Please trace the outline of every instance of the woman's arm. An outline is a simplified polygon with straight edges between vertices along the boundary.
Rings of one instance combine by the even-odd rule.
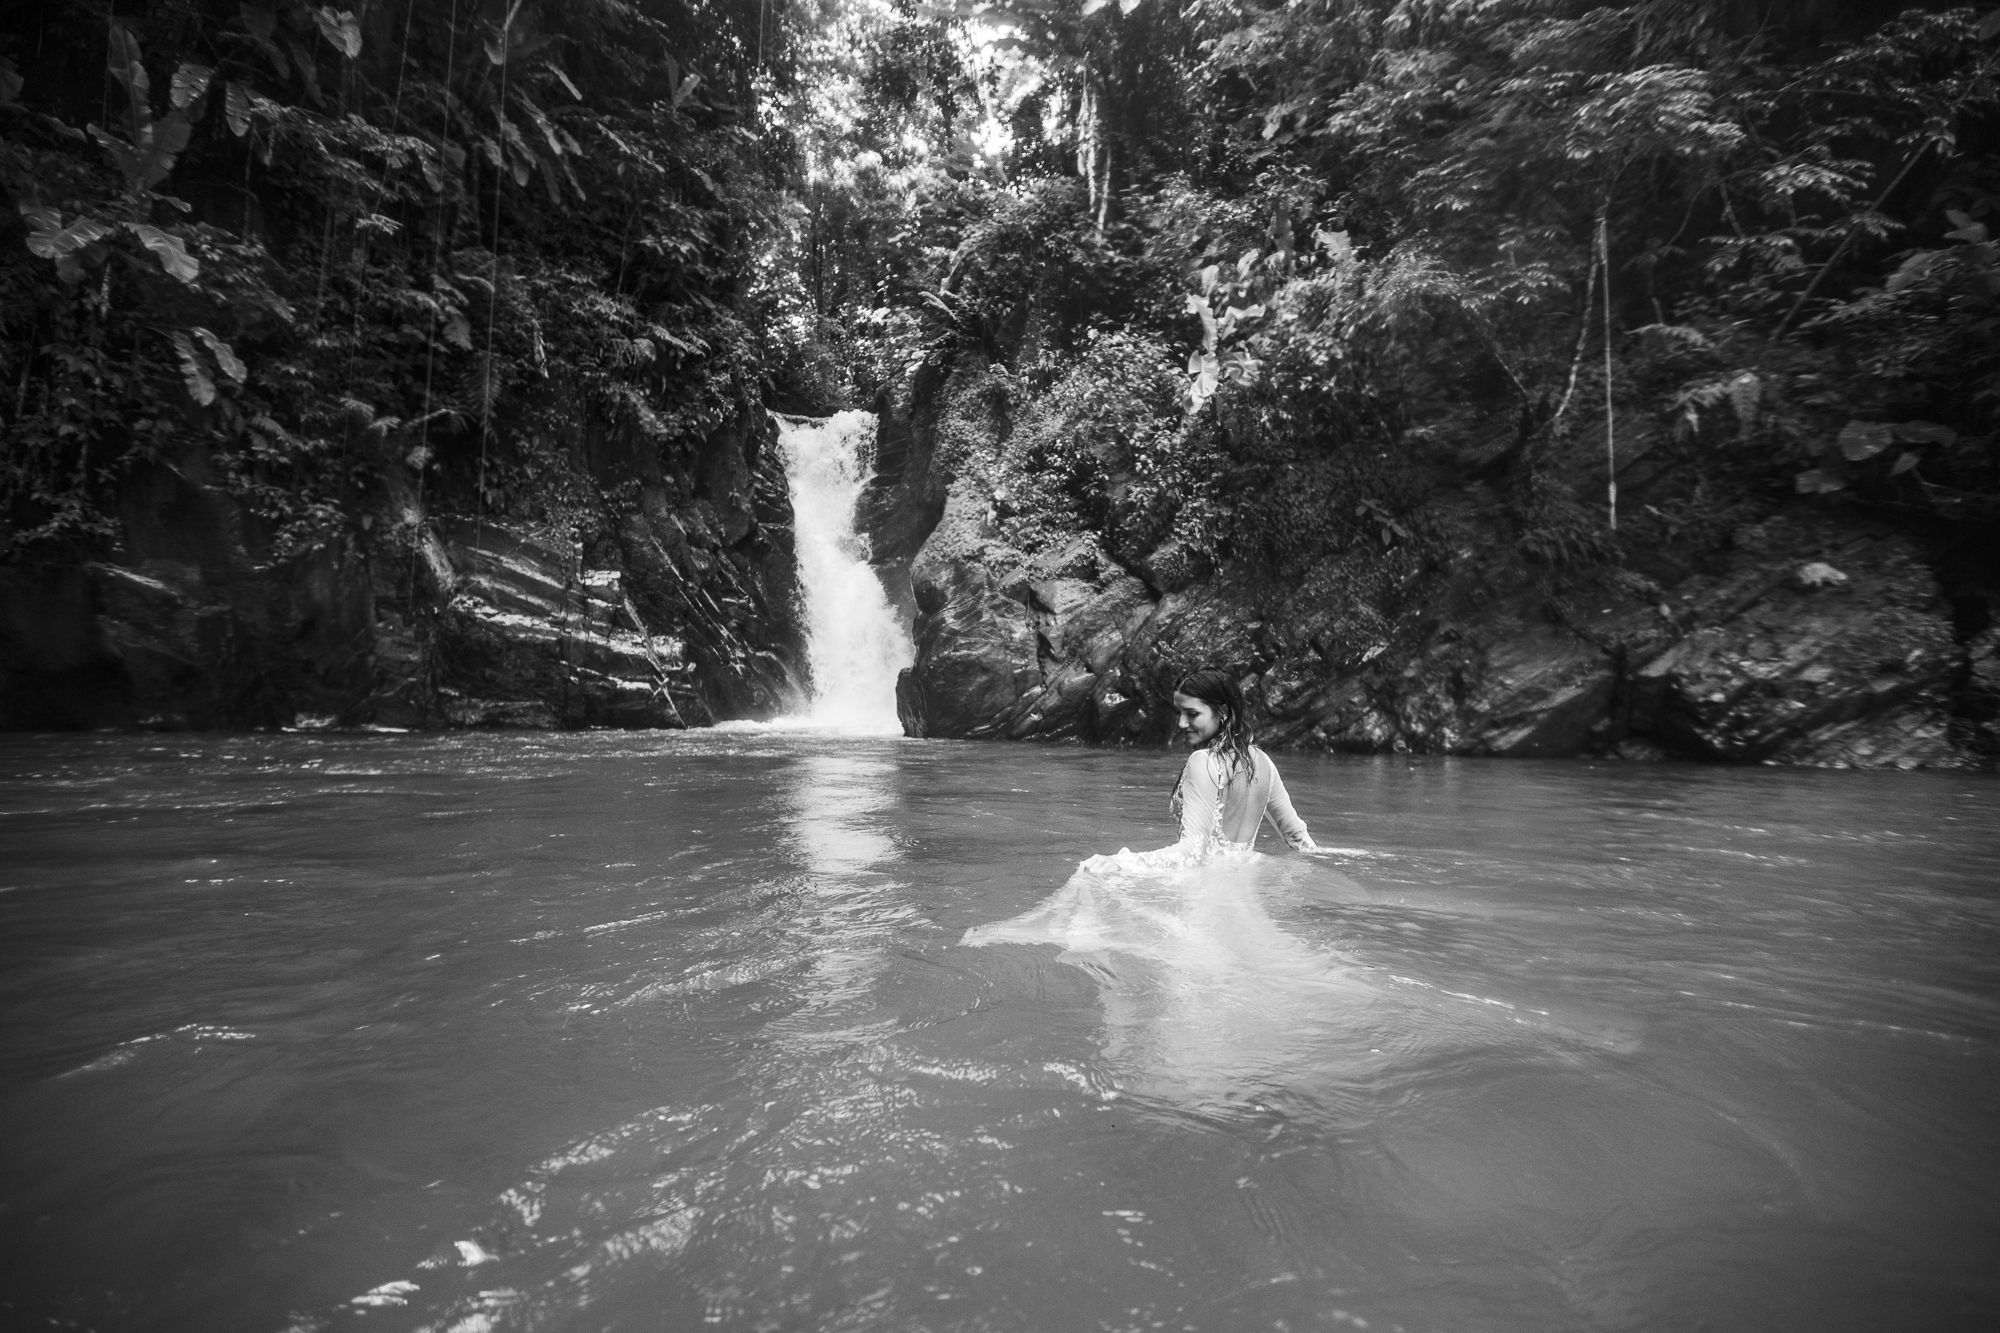
[[[1113,855],[1092,856],[1081,863],[1081,869],[1102,872],[1124,867],[1154,867],[1186,865],[1200,860],[1208,848],[1221,818],[1221,789],[1211,751],[1199,748],[1189,756],[1180,779],[1179,798],[1180,837],[1174,845],[1140,853],[1124,849]]]
[[[1315,851],[1317,848],[1305,824],[1295,811],[1281,777],[1273,764],[1272,771],[1272,786],[1265,812],[1266,817],[1291,848],[1300,851]]]

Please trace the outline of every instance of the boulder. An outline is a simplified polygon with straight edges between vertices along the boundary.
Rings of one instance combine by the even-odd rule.
[[[899,711],[910,735],[938,737],[977,737],[1003,734],[1017,715],[1016,705],[1042,685],[1037,636],[1028,607],[998,591],[988,570],[971,561],[953,561],[922,566],[913,583],[919,612],[915,635],[917,659],[898,684]]]

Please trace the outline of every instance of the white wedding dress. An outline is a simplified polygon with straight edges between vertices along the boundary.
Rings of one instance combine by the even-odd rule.
[[[1253,841],[1267,818],[1294,850],[1317,850],[1269,757],[1253,747],[1248,770],[1205,748],[1189,756],[1175,799],[1181,837],[1168,848],[1089,857],[1057,892],[1020,916],[968,930],[964,945],[1055,944],[1064,950],[1058,958],[1097,977],[1106,1018],[1106,1058],[1121,1069],[1121,1083],[1207,1099],[1266,1082],[1299,1056],[1317,1028],[1339,1010],[1330,988],[1353,986],[1347,969],[1286,931],[1268,914],[1261,895],[1292,883],[1307,868],[1256,853]]]

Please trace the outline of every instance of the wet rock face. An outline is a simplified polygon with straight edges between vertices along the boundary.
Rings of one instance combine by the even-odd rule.
[[[1717,573],[1686,578],[1662,599],[1612,591],[1559,611],[1524,590],[1406,626],[1375,644],[1327,644],[1302,596],[1272,596],[1226,574],[1167,591],[1121,568],[1086,538],[1031,558],[1005,547],[980,520],[978,486],[954,484],[944,519],[911,566],[918,603],[916,665],[906,674],[900,705],[911,735],[1157,742],[1168,738],[1171,685],[1186,669],[1213,664],[1238,672],[1264,744],[1364,753],[1403,752],[1532,757],[1591,755],[1865,767],[1975,767],[1991,764],[2000,702],[2000,658],[1989,639],[1960,645],[1932,574],[1907,537],[1858,533],[1819,517],[1773,520]],[[1439,585],[1430,594],[1451,605],[1455,590]]]
[[[597,440],[578,457],[602,494],[630,497],[561,526],[421,512],[410,487],[393,488],[345,537],[289,562],[259,561],[257,534],[233,498],[206,478],[198,450],[169,469],[136,473],[122,498],[123,546],[118,560],[0,564],[0,725],[11,728],[335,726],[448,727],[677,727],[779,712],[788,703],[802,650],[795,622],[789,500],[769,416],[749,408],[698,451],[686,476],[667,473],[653,449]]]
[[[1952,764],[1959,758],[1949,736],[1949,697],[1966,664],[1931,574],[1905,540],[1861,538],[1845,545],[1832,564],[1776,558],[1759,560],[1706,595],[1734,613],[1701,626],[1633,669],[1626,731],[1654,738],[1676,752],[1717,759],[1868,766]],[[1844,576],[1837,580],[1800,580],[1814,564]]]
[[[1497,542],[1440,571],[1403,548],[1339,552],[1282,588],[1210,564],[1171,540],[1150,551],[1106,552],[1096,537],[1011,522],[995,465],[1011,429],[1011,380],[975,356],[944,369],[928,368],[889,400],[867,525],[892,586],[907,570],[917,654],[899,689],[899,710],[910,735],[1157,743],[1170,736],[1170,690],[1185,671],[1211,665],[1237,673],[1262,742],[1277,747],[1524,757],[1598,756],[1849,766],[1992,766],[2000,750],[2000,633],[1946,606],[1935,574],[1909,537],[1866,527],[1857,513],[1804,504],[1737,531],[1726,554],[1704,553],[1700,572],[1663,556],[1643,561],[1652,575],[1613,568],[1560,581],[1564,591]],[[1033,534],[1034,550],[1011,547],[1005,533]]]
[[[462,522],[444,525],[434,560],[448,572],[449,595],[432,622],[432,652],[441,677],[436,707],[453,726],[566,726],[671,727],[708,719],[683,638],[651,634],[629,599],[621,569],[582,569],[578,549],[515,525]],[[378,700],[371,710],[378,720],[388,711]]]

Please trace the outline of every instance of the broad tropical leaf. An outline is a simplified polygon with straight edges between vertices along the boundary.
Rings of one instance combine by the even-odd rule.
[[[314,18],[319,31],[326,41],[350,60],[358,57],[362,48],[362,38],[358,17],[351,11],[336,11],[326,5],[314,10]]]
[[[210,67],[184,61],[173,75],[170,91],[170,101],[175,108],[185,110],[205,97],[216,72]]]
[[[212,404],[217,396],[214,383],[191,340],[185,332],[175,331],[168,335],[178,354],[185,385],[189,394],[199,405],[206,406]]]
[[[192,284],[200,273],[199,262],[188,252],[181,238],[152,225],[140,223],[128,223],[127,227],[158,259],[164,271],[182,282]]]
[[[206,345],[224,374],[237,384],[243,384],[247,377],[247,369],[244,364],[236,355],[230,345],[205,327],[196,326],[191,332]]]

